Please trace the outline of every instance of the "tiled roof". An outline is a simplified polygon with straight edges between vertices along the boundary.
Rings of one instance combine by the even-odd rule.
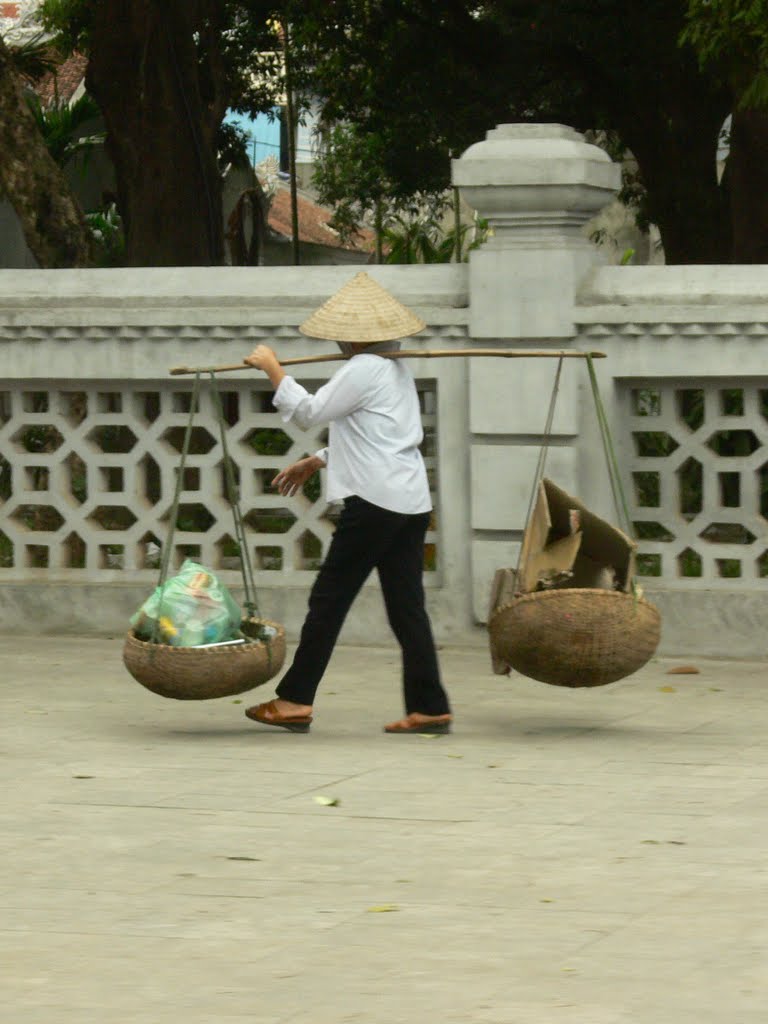
[[[0,0],[0,33],[8,45],[18,45],[40,34],[41,29],[37,19],[37,15],[41,0]]]
[[[63,62],[54,73],[44,76],[36,86],[36,90],[43,106],[50,106],[58,98],[60,103],[69,103],[84,80],[88,60],[86,56],[79,54],[74,54]]]
[[[353,251],[372,252],[375,244],[375,234],[364,227],[352,241],[343,243],[338,233],[329,225],[332,215],[331,211],[316,204],[305,195],[298,193],[299,234],[302,242],[316,244]],[[269,226],[275,232],[288,238],[293,236],[292,226],[290,189],[284,185],[277,189],[272,199],[268,220]]]

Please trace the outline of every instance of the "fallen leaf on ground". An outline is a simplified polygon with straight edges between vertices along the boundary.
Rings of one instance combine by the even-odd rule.
[[[242,704],[243,702],[242,700],[238,699],[232,701],[233,704]]]
[[[677,692],[675,688],[671,686],[663,686],[658,688],[660,692],[669,693],[673,693]]]
[[[384,904],[382,905],[374,906],[367,909],[367,913],[383,913],[396,912],[400,909],[397,905],[391,904]]]
[[[696,667],[691,665],[680,665],[668,669],[666,674],[677,675],[700,674],[700,670]]]
[[[93,776],[89,775],[73,775],[75,776],[71,776],[75,779],[90,779],[94,778]]]
[[[455,759],[462,759],[464,755],[458,754],[448,754],[447,757]]]
[[[315,796],[314,801],[318,804],[324,806],[338,806],[340,802],[338,798],[331,797],[327,796]]]
[[[256,862],[261,859],[253,857],[247,856],[227,856],[226,859],[230,861],[239,861]]]

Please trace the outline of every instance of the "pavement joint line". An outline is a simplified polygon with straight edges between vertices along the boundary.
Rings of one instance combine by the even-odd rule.
[[[282,800],[292,799],[313,793],[319,790],[341,785],[346,782],[359,778],[371,775],[376,769],[368,769],[364,771],[350,775],[341,777],[332,781],[309,788],[284,796]]]
[[[118,804],[81,801],[52,801],[53,806],[66,806],[108,808],[127,810],[137,810],[180,811],[191,814],[215,817],[220,814],[229,813],[261,814],[307,818],[327,817],[329,809],[313,811],[294,810],[284,811],[262,807],[257,808],[243,807],[224,807],[213,810],[162,804],[158,805]],[[477,818],[418,818],[387,815],[357,815],[341,812],[336,808],[331,808],[334,818],[392,821],[400,821],[423,824],[465,824],[477,821]]]

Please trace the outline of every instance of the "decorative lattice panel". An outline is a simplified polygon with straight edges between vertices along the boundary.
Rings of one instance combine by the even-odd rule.
[[[0,579],[25,579],[45,570],[45,575],[92,580],[147,578],[155,576],[168,526],[181,449],[190,406],[190,385],[186,382],[121,386],[80,382],[42,389],[40,383],[18,383],[10,390],[0,390]],[[227,444],[238,478],[251,555],[256,569],[276,581],[293,577],[304,579],[320,565],[332,534],[334,511],[323,502],[319,475],[307,482],[301,494],[286,500],[270,486],[278,469],[325,445],[326,428],[305,432],[280,420],[271,404],[271,391],[257,385],[222,382],[222,397],[227,425]],[[233,537],[231,508],[226,500],[222,449],[212,397],[206,392],[202,397],[184,477],[173,556],[176,567],[188,556],[226,574],[239,569],[239,553]],[[423,451],[434,491],[437,471],[435,383],[429,381],[418,384],[425,431]],[[425,567],[433,570],[437,565],[436,516],[425,553]],[[306,381],[311,391],[321,382]]]
[[[768,587],[768,381],[716,380],[636,381],[622,386],[624,443],[632,516],[639,545],[639,574],[671,582],[713,586],[746,584]]]

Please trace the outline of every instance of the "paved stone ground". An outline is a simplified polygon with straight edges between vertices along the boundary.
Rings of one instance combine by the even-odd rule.
[[[596,691],[567,691],[491,675],[485,649],[442,650],[442,660],[457,714],[456,732],[446,738],[385,737],[379,725],[399,712],[398,659],[394,649],[341,648],[334,659],[309,737],[273,732],[247,722],[237,700],[189,704],[165,701],[137,686],[122,670],[119,640],[0,639],[3,801],[0,840],[0,1019],[13,1024],[344,1024],[750,1024],[766,1018],[768,725],[765,664],[701,661],[701,675],[667,675],[674,662],[655,662],[631,680]]]

